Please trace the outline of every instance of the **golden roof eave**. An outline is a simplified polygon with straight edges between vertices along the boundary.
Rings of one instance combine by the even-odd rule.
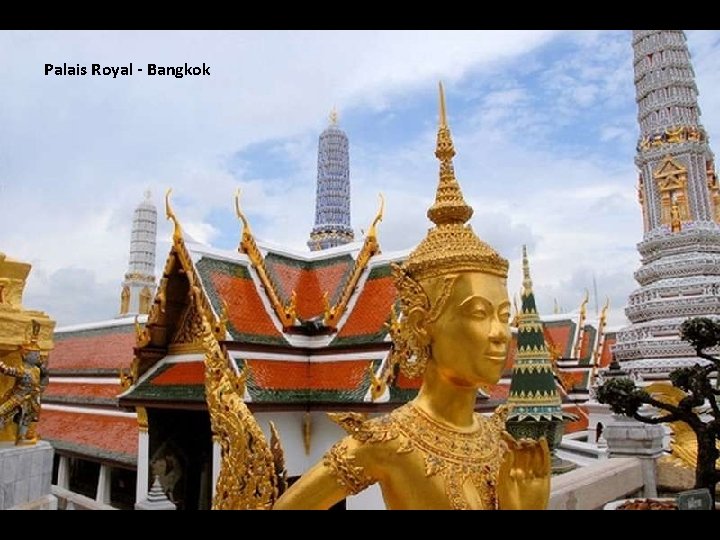
[[[382,221],[384,214],[384,198],[381,192],[379,195],[379,209],[369,228],[365,238],[363,246],[355,261],[352,272],[345,283],[341,294],[337,302],[332,306],[329,305],[328,292],[324,293],[325,310],[323,322],[329,328],[336,329],[340,319],[345,312],[351,297],[359,281],[371,258],[375,255],[380,253],[380,246],[377,237],[377,226]]]
[[[238,188],[235,194],[235,205],[236,215],[243,225],[243,229],[240,243],[238,251],[247,255],[261,282],[275,314],[281,323],[284,329],[290,328],[294,325],[297,318],[296,313],[296,291],[292,291],[290,302],[286,306],[282,301],[275,285],[269,275],[266,267],[265,260],[256,242],[248,221],[241,209],[240,204],[240,189]]]

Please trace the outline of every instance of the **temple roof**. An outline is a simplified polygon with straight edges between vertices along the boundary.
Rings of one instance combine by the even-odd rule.
[[[259,278],[247,256],[237,252],[220,250],[194,243],[186,243],[208,299],[215,314],[223,313],[223,302],[227,305],[228,339],[240,343],[258,343],[299,346],[298,340],[292,338],[304,331],[304,323],[315,319],[320,327],[327,308],[337,303],[353,271],[363,244],[356,243],[327,250],[304,253],[285,250],[277,253],[263,244],[257,243],[263,254],[265,271],[282,304],[291,302],[294,290],[296,298],[296,312],[298,320],[294,327],[284,328],[274,312],[267,290]],[[384,324],[389,320],[390,310],[396,299],[396,293],[390,273],[390,262],[403,260],[407,252],[396,253],[371,257],[364,268],[357,269],[362,272],[336,329],[328,329],[329,338],[321,337],[309,344],[303,341],[302,346],[339,346],[383,341],[387,333]]]
[[[49,369],[52,375],[81,374],[95,375],[106,374],[118,374],[120,369],[129,367],[133,357],[133,349],[136,338],[133,318],[121,318],[87,324],[68,326],[56,329],[54,335],[55,346],[49,357]],[[139,321],[144,322],[145,316],[140,316]]]
[[[328,300],[332,306],[337,301],[342,291],[342,287],[352,271],[354,260],[352,256],[348,253],[322,259],[304,260],[270,252],[265,256],[265,262],[271,278],[277,285],[281,298],[285,303],[289,302],[293,291],[298,291],[297,304],[297,314],[299,319],[306,320],[324,315],[324,294],[328,292]]]
[[[118,412],[118,397],[123,391],[120,379],[120,371],[129,369],[132,363],[136,341],[135,319],[126,317],[58,328],[54,335],[55,347],[49,356],[50,381],[43,394],[39,428],[40,437],[51,442],[56,451],[67,454],[77,455],[125,467],[134,467],[136,463],[138,428],[134,413]],[[139,322],[145,322],[146,316],[138,316]]]
[[[43,439],[48,440],[57,451],[88,457],[126,467],[135,467],[137,459],[138,435],[138,424],[133,414],[111,413],[99,413],[72,407],[43,406],[39,424],[39,431]]]

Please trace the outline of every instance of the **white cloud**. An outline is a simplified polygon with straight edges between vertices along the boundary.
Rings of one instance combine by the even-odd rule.
[[[553,295],[560,298],[565,308],[575,307],[595,272],[600,296],[610,295],[616,323],[622,319],[621,306],[634,286],[632,274],[639,264],[635,244],[641,237],[640,214],[634,191],[636,176],[631,154],[637,134],[629,32],[579,32],[560,34],[537,32],[42,32],[6,32],[0,35],[0,60],[4,66],[0,116],[0,250],[34,264],[25,304],[45,310],[64,324],[113,315],[127,262],[132,209],[149,186],[160,209],[159,238],[168,239],[171,226],[164,220],[161,197],[168,185],[174,187],[173,204],[187,231],[198,240],[234,246],[240,235],[231,200],[237,186],[243,187],[243,206],[259,237],[302,250],[313,222],[317,135],[330,107],[378,119],[377,130],[383,131],[412,99],[433,93],[437,78],[447,80],[448,100],[466,107],[449,111],[459,153],[455,166],[467,198],[476,209],[473,228],[511,260],[510,289],[519,287],[520,244],[528,243],[540,308],[551,311]],[[353,226],[365,229],[376,212],[378,190],[386,195],[387,212],[379,234],[385,250],[407,248],[423,238],[428,224],[425,214],[437,180],[437,165],[433,156],[435,111],[430,109],[422,127],[385,147],[366,136],[361,143],[351,132]],[[206,62],[213,67],[210,79],[116,79],[44,77],[44,62],[61,62],[119,64]],[[719,32],[690,32],[704,121],[714,140],[720,140],[720,98],[710,91],[720,84]],[[267,160],[287,162],[288,171],[268,173],[258,169],[253,144],[271,142]],[[545,43],[572,52],[552,62],[534,52]],[[89,284],[82,298],[74,285]],[[522,69],[511,69],[519,58]]]
[[[50,274],[45,273],[41,267],[32,269],[32,290],[25,294],[23,303],[26,308],[41,309],[57,320],[59,326],[74,322],[112,319],[118,315],[120,306],[120,274],[116,279],[98,280],[96,273],[87,269],[71,267],[62,268]],[[62,313],[62,320],[57,316]]]

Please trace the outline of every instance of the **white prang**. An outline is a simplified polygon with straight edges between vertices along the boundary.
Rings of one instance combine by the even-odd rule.
[[[700,122],[696,85],[684,33],[678,30],[644,31],[633,32],[636,96],[640,134],[635,161],[643,196],[644,236],[638,247],[642,265],[634,274],[640,287],[631,293],[626,311],[631,324],[618,332],[613,351],[625,370],[642,378],[655,378],[677,367],[698,361],[693,348],[679,338],[680,325],[689,318],[699,316],[717,318],[720,314],[720,228],[710,186],[714,173],[714,164],[706,133]],[[686,190],[664,187],[672,201],[687,200],[686,215],[682,216],[680,230],[674,231],[663,214],[662,190],[656,175],[669,157],[687,173]],[[685,137],[675,141],[669,136],[673,132],[683,132]]]
[[[120,315],[125,316],[129,315],[147,313],[156,289],[155,270],[155,259],[157,239],[157,210],[150,197],[150,192],[146,191],[144,200],[137,206],[134,213],[130,245],[129,267],[122,284],[120,306]],[[124,307],[123,294],[129,294],[128,305]]]

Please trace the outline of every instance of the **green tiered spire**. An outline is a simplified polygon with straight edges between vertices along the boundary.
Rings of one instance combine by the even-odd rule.
[[[549,353],[546,347],[542,324],[538,315],[530,275],[526,247],[523,245],[523,283],[521,311],[518,315],[518,330],[517,339],[518,353],[513,368],[508,404],[512,406],[507,422],[522,424],[538,421],[558,421],[562,427],[563,416],[560,397],[557,390]],[[530,425],[529,430],[523,429],[523,436],[532,436]]]

